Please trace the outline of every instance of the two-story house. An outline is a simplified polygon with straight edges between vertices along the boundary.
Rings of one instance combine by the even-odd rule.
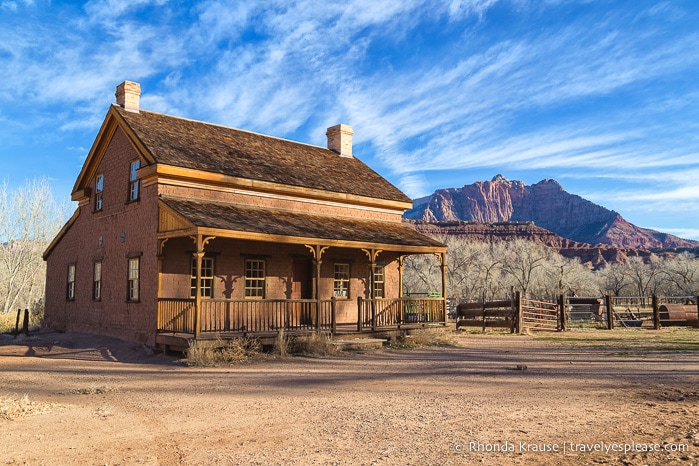
[[[413,204],[408,197],[352,154],[352,128],[341,124],[327,129],[328,147],[324,148],[227,127],[147,111],[140,109],[140,84],[126,81],[117,87],[116,104],[111,105],[74,186],[71,199],[78,202],[77,210],[46,250],[47,272],[45,324],[53,328],[114,336],[143,343],[169,345],[185,339],[244,334],[273,335],[280,330],[337,332],[343,329],[363,330],[400,327],[445,321],[445,290],[439,298],[412,299],[402,296],[402,258],[412,254],[436,254],[444,265],[446,246],[417,232],[401,222],[402,213]]]

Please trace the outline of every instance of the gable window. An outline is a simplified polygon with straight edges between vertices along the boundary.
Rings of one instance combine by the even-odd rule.
[[[140,257],[134,257],[128,259],[128,301],[139,301],[140,277]]]
[[[213,296],[214,266],[214,261],[212,257],[203,257],[201,265],[200,288],[200,296],[210,298]],[[197,274],[196,265],[196,258],[193,257],[191,261],[190,292],[190,297],[196,297],[196,278]]]
[[[333,296],[340,297],[349,298],[350,267],[349,263],[334,263],[334,269]]]
[[[95,261],[93,268],[93,300],[97,301],[101,300],[101,292],[102,270],[102,261]]]
[[[129,195],[129,201],[134,201],[139,199],[140,182],[137,176],[137,171],[140,167],[141,163],[139,159],[131,162],[130,167]]]
[[[245,259],[245,298],[264,298],[265,292],[265,261],[257,259]]]
[[[69,264],[67,271],[67,282],[66,299],[71,301],[75,299],[75,286],[76,264]]]
[[[385,298],[385,284],[384,265],[375,265],[373,273],[373,298]]]
[[[104,179],[104,175],[101,174],[96,176],[95,183],[95,188],[94,211],[101,211],[103,206],[103,197]]]

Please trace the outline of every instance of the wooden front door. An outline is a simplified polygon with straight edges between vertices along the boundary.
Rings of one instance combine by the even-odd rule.
[[[291,299],[297,300],[304,299],[312,299],[312,261],[305,259],[294,259],[293,263],[292,278],[292,288]],[[308,303],[294,303],[292,306],[295,321],[302,325],[312,325],[312,318],[311,305]]]
[[[305,259],[294,259],[293,263],[292,282],[292,292],[291,299],[312,299],[312,265],[311,260]]]

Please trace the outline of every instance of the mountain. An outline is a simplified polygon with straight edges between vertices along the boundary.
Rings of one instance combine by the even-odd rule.
[[[414,208],[404,214],[405,219],[433,222],[447,222],[462,221],[489,224],[507,222],[531,222],[562,237],[579,243],[604,244],[620,248],[650,249],[667,248],[696,248],[699,242],[679,238],[675,236],[636,226],[627,221],[619,214],[576,195],[566,192],[556,180],[546,179],[529,186],[520,181],[511,181],[498,174],[492,181],[478,182],[458,188],[439,189],[430,196],[414,200]]]

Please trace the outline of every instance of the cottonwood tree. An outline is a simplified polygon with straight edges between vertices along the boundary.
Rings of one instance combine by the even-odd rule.
[[[68,206],[56,204],[49,184],[46,179],[28,181],[25,185],[13,191],[9,190],[7,181],[3,182],[0,192],[0,312],[6,313],[19,308],[34,308],[43,301],[45,285],[45,264],[42,258],[42,253],[60,228],[66,217]]]
[[[672,286],[673,289],[672,294],[695,296],[699,295],[699,259],[689,252],[683,252],[673,259],[664,261],[664,270],[668,281]]]
[[[506,254],[502,269],[514,288],[522,291],[522,294],[526,296],[532,285],[539,279],[545,265],[552,255],[552,250],[542,244],[522,239],[518,239],[507,243]]]

